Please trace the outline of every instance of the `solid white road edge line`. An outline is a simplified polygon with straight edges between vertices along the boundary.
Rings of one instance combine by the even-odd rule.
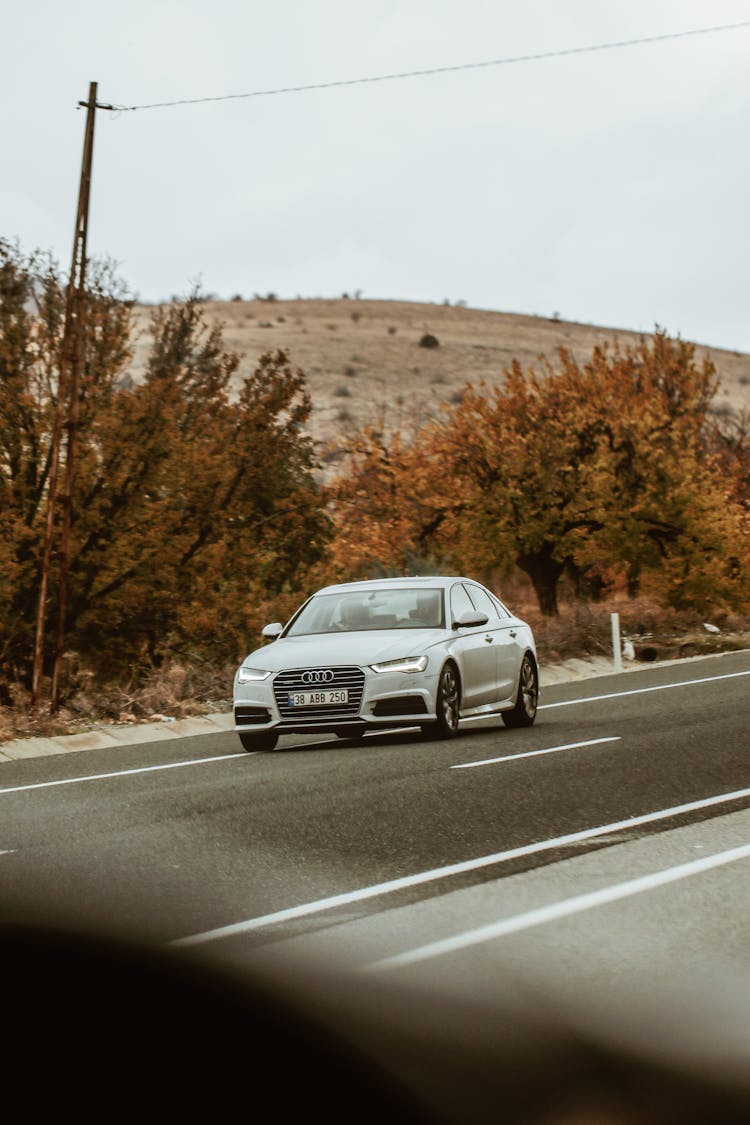
[[[198,945],[253,931],[281,922],[287,922],[338,907],[475,870],[591,839],[614,832],[636,827],[683,814],[750,797],[750,787],[596,827],[427,871],[407,876],[284,909],[175,940],[169,944],[180,946]]]
[[[248,753],[244,751],[238,753],[185,761],[155,765],[105,773],[56,780],[0,789],[0,795],[16,793],[32,790],[106,779],[122,777],[144,773],[197,765],[238,758],[248,758]]]
[[[479,761],[452,765],[450,769],[464,769],[505,762],[579,748],[602,744],[621,740],[621,736],[611,736],[597,739],[590,740],[543,749],[492,758]]]
[[[750,675],[750,671],[743,671],[734,673],[702,678],[693,680],[647,687],[618,692],[539,705],[539,710],[600,701],[634,695],[708,683]]]
[[[742,859],[750,858],[750,843],[717,854],[607,887],[597,891],[576,896],[502,920],[371,963],[363,968],[365,972],[388,970],[420,962],[567,917],[609,903],[624,899]]]

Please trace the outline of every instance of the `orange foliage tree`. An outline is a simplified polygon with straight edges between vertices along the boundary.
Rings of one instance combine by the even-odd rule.
[[[345,470],[328,485],[325,496],[335,527],[335,536],[320,572],[339,581],[440,566],[445,556],[439,532],[444,523],[462,507],[462,500],[454,495],[451,479],[436,471],[436,454],[431,447],[431,433],[424,427],[414,443],[407,442],[398,432],[388,435],[366,426],[350,442]]]
[[[239,377],[240,357],[224,349],[221,328],[207,329],[197,295],[155,311],[151,325],[153,339],[142,380],[127,379],[132,333],[131,308],[106,267],[92,272],[80,397],[80,418],[72,510],[72,547],[66,627],[67,646],[103,677],[177,651],[232,660],[245,650],[258,626],[254,602],[295,589],[300,573],[320,555],[328,537],[328,522],[314,477],[313,445],[303,428],[311,408],[302,372],[293,370],[284,351],[262,356],[253,372]],[[61,285],[52,263],[24,258],[9,244],[0,244],[0,560],[4,577],[0,599],[0,672],[6,679],[29,680],[62,316]],[[53,584],[49,610],[51,623],[56,614]]]
[[[398,568],[418,548],[458,570],[490,574],[517,566],[530,578],[543,613],[557,614],[559,582],[566,571],[575,576],[623,574],[633,594],[645,573],[675,607],[738,604],[746,594],[750,564],[743,515],[731,476],[708,441],[710,404],[717,386],[711,361],[696,362],[694,346],[657,331],[652,338],[621,351],[617,346],[595,348],[589,361],[580,365],[566,349],[559,350],[557,367],[544,361],[539,372],[513,364],[500,387],[466,386],[460,403],[449,409],[441,422],[426,425],[412,444],[366,441],[338,486],[336,516],[338,555],[354,559],[345,504],[355,505],[362,514],[363,537],[371,556]]]

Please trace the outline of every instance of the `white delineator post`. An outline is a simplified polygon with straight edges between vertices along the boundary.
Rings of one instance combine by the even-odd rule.
[[[620,634],[619,613],[611,613],[611,624],[614,666],[614,670],[618,672],[622,671],[622,656]]]

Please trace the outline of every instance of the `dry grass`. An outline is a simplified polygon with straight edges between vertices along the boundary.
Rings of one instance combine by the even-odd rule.
[[[98,689],[86,673],[80,671],[72,684],[68,699],[56,715],[50,715],[48,707],[42,707],[36,715],[31,710],[29,693],[16,686],[13,690],[13,706],[0,708],[0,742],[19,737],[52,737],[74,733],[110,723],[126,724],[160,720],[166,717],[178,719],[219,711],[230,711],[234,667],[199,663],[191,664],[171,662],[161,668],[152,670],[137,687],[130,682]]]
[[[616,598],[598,603],[572,602],[561,607],[560,616],[546,619],[533,607],[526,607],[522,614],[533,627],[541,665],[553,664],[573,658],[591,658],[612,655],[612,613],[618,613],[621,638],[632,641],[637,659],[644,662],[674,659],[750,648],[750,616],[721,613],[708,624],[717,625],[718,633],[708,632],[702,617],[694,612],[679,612],[666,609],[650,598],[638,598],[631,600]]]
[[[348,431],[363,424],[407,431],[457,397],[466,382],[497,383],[514,358],[525,367],[536,364],[543,353],[553,360],[560,345],[568,347],[580,361],[588,357],[595,345],[616,338],[622,345],[639,340],[639,333],[542,317],[527,316],[448,305],[340,298],[209,302],[204,309],[208,323],[222,322],[226,346],[245,355],[244,372],[265,350],[283,348],[289,352],[293,364],[304,369],[313,403],[310,431],[319,442],[340,444]],[[722,381],[716,405],[720,409],[750,408],[750,355],[713,348],[699,348],[699,354],[709,353]],[[134,376],[140,373],[148,344],[149,308],[139,308],[135,314],[142,331],[134,361]],[[434,336],[439,346],[419,346],[425,335]]]
[[[114,687],[105,693],[77,693],[71,703],[71,708],[89,714],[95,712],[102,718],[126,723],[147,720],[166,715],[176,718],[185,718],[216,710],[217,706],[222,706],[227,710],[231,708],[231,687],[235,668],[227,665],[215,665],[204,662],[191,664],[172,661],[157,669],[153,669],[138,686],[127,684],[122,687]]]

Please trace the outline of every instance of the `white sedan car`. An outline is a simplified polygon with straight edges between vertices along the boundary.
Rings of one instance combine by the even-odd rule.
[[[273,750],[281,733],[334,733],[344,738],[359,738],[368,731],[417,725],[435,737],[449,738],[457,733],[461,721],[500,714],[506,726],[531,726],[536,716],[539,682],[535,645],[531,628],[507,609],[491,592],[476,582],[459,576],[382,579],[328,586],[311,596],[286,624],[266,625],[262,634],[272,642],[250,653],[237,671],[234,684],[234,726],[246,751]]]

